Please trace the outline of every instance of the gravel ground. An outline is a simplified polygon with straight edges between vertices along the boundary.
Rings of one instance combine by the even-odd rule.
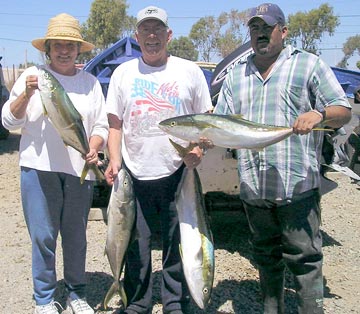
[[[359,244],[360,234],[359,206],[360,200],[360,186],[352,182],[350,178],[338,173],[329,173],[328,177],[337,188],[324,195],[322,199],[323,214],[324,262],[325,313],[337,314],[360,313],[358,303],[360,299],[360,248]],[[0,140],[0,269],[1,282],[0,289],[0,313],[24,314],[33,313],[30,242],[22,212],[19,189],[18,147],[19,135],[12,132],[7,140]],[[259,293],[259,285],[257,272],[252,263],[248,240],[249,232],[243,212],[239,211],[211,211],[210,215],[215,244],[216,266],[215,279],[211,302],[204,312],[191,303],[191,313],[241,313],[246,314],[261,313],[261,301]],[[88,252],[87,259],[88,301],[97,313],[119,313],[118,298],[114,298],[109,311],[102,310],[101,303],[106,292],[112,282],[111,272],[104,251],[107,224],[102,220],[88,222]],[[158,238],[153,251],[155,280],[154,289],[154,313],[162,313],[159,289],[159,278],[161,269],[159,243]],[[58,278],[58,288],[56,299],[64,306],[65,300],[60,242],[57,260]],[[286,284],[286,295],[287,313],[295,313],[295,297],[291,278],[287,275]]]

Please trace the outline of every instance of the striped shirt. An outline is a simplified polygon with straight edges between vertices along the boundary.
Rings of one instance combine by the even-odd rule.
[[[255,122],[279,126],[292,126],[299,115],[312,109],[323,111],[325,106],[338,105],[351,108],[342,88],[330,67],[314,55],[288,45],[281,53],[266,79],[263,79],[253,63],[254,54],[248,57],[247,62],[239,64],[229,73],[224,81],[214,113],[221,114],[242,114],[244,118]],[[245,200],[264,199],[273,201],[291,199],[300,194],[320,186],[320,176],[319,172],[323,135],[322,131],[313,131],[305,135],[294,135],[276,144],[267,147],[261,151],[238,150],[238,166],[240,181],[240,197]]]

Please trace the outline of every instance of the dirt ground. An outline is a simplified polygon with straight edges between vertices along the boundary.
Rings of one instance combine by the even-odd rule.
[[[351,178],[339,173],[328,173],[329,186],[338,186],[322,197],[323,218],[322,231],[324,242],[324,264],[325,312],[333,314],[359,313],[360,287],[360,221],[359,216],[360,186],[352,182]],[[23,216],[20,199],[19,184],[18,149],[19,135],[12,132],[7,140],[0,140],[0,274],[1,278],[0,293],[0,313],[24,314],[33,313],[30,242]],[[246,314],[261,313],[261,302],[257,272],[252,263],[250,248],[248,242],[249,231],[242,211],[210,211],[211,224],[215,242],[216,268],[215,279],[211,302],[204,312],[191,303],[191,313],[241,313]],[[87,259],[88,301],[97,313],[119,313],[118,297],[112,300],[110,311],[104,311],[101,307],[101,302],[112,281],[109,265],[104,252],[107,225],[103,220],[91,220],[88,226],[88,252]],[[160,301],[159,280],[161,268],[159,244],[157,240],[153,251],[155,280],[154,289],[154,313],[162,313]],[[63,281],[61,248],[60,241],[57,258],[58,284],[56,300],[64,306],[66,298]],[[294,292],[291,277],[287,275],[286,284],[286,313],[296,313]]]

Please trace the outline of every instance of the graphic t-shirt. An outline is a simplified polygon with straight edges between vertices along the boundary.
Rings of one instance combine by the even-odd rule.
[[[123,122],[122,156],[127,166],[138,179],[149,180],[167,176],[175,172],[180,166],[182,161],[178,154],[169,141],[169,136],[157,127],[159,122],[170,117],[187,114],[206,112],[212,108],[210,96],[205,77],[201,70],[197,65],[190,61],[171,56],[166,64],[160,67],[152,67],[147,65],[139,58],[121,64],[114,72],[110,81],[106,102],[107,112],[118,116]],[[176,139],[177,142],[186,147],[187,143]]]

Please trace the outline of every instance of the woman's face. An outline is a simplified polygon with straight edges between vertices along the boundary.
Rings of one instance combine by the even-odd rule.
[[[75,75],[75,62],[80,51],[80,43],[75,41],[63,40],[57,40],[51,39],[53,40],[49,40],[49,46],[50,48],[48,53],[50,60],[50,67],[55,71],[61,74],[66,75]]]

